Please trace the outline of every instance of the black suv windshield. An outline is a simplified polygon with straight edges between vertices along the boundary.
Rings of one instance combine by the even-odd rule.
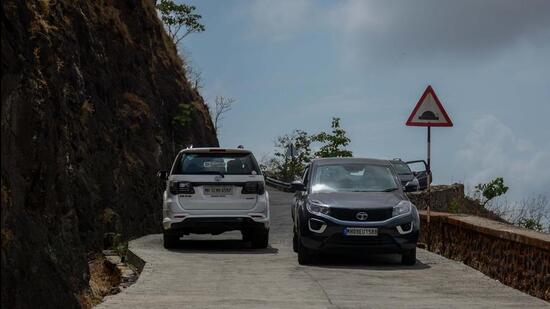
[[[312,181],[311,187],[313,193],[326,192],[388,192],[398,188],[395,178],[390,166],[363,164],[358,164],[355,163],[351,164],[320,165],[316,168]]]
[[[173,170],[171,174],[191,174],[195,175],[208,174],[233,175],[256,175],[260,174],[259,168],[251,153],[187,153],[178,158]]]

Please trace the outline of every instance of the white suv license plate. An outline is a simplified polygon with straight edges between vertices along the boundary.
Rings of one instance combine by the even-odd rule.
[[[232,195],[233,193],[233,187],[231,186],[205,186],[204,189],[204,194],[206,195],[217,196],[221,196]]]
[[[343,232],[345,236],[378,236],[378,229],[376,228],[366,228],[346,227]]]

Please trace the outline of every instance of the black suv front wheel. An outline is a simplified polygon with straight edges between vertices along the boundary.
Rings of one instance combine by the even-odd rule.
[[[416,248],[412,249],[410,249],[405,251],[402,253],[401,262],[404,265],[415,265],[416,261]]]
[[[298,229],[297,237],[296,242],[296,251],[298,255],[298,263],[301,265],[309,265],[313,263],[314,256],[314,252],[304,246],[303,247],[300,230]]]

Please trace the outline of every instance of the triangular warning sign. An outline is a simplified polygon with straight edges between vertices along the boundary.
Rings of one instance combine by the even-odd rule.
[[[429,85],[426,89],[418,102],[412,112],[406,123],[407,126],[427,126],[452,127],[453,123],[435,93],[432,87]]]

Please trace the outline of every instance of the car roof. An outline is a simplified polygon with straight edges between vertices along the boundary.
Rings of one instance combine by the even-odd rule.
[[[397,158],[389,160],[390,163],[394,164],[401,163],[406,164],[406,162],[399,158]]]
[[[321,158],[313,159],[311,162],[316,165],[343,164],[350,163],[368,164],[389,166],[390,164],[389,160],[370,158],[351,158]]]
[[[234,153],[239,153],[249,154],[252,152],[251,151],[239,148],[237,149],[228,148],[212,147],[202,147],[200,148],[191,148],[183,149],[179,152],[182,153]]]

